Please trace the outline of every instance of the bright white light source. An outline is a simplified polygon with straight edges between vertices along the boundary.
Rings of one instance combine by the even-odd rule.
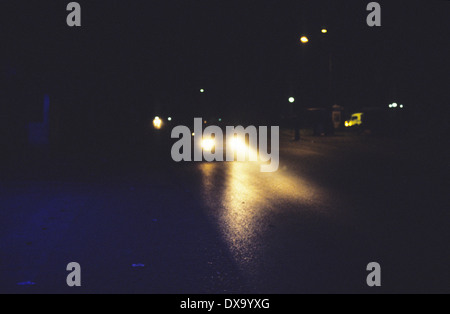
[[[160,129],[162,125],[162,120],[157,116],[156,116],[153,121],[153,126],[154,124],[155,129]]]
[[[232,150],[236,152],[246,152],[247,150],[247,146],[244,140],[238,137],[233,137],[230,141],[230,145]]]
[[[237,154],[237,160],[240,161],[248,160],[251,161],[255,161],[258,159],[258,155],[256,150],[246,143],[246,139],[240,136],[236,136],[229,139],[228,138],[227,145],[227,150],[229,149],[235,154]]]
[[[206,91],[204,89],[200,89],[200,92],[203,93]]]
[[[215,144],[215,141],[212,139],[203,139],[202,142],[202,146],[203,150],[210,151],[214,148]]]
[[[171,121],[173,119],[170,117],[168,117],[168,121]]]
[[[397,103],[393,103],[392,106],[394,108],[396,108],[398,106]]]
[[[401,108],[405,108],[404,107],[401,103],[399,107]]]
[[[295,98],[294,97],[290,97],[289,100],[290,104],[291,103],[295,102]]]

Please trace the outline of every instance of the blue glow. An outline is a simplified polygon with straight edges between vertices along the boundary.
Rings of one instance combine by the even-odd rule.
[[[24,286],[27,285],[35,285],[35,283],[30,281],[25,281],[27,282],[20,282],[16,284],[19,285]]]
[[[146,265],[139,263],[135,264],[132,264],[132,267],[143,267]]]

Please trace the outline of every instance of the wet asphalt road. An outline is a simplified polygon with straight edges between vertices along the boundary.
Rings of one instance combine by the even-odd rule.
[[[450,263],[448,196],[448,161],[435,144],[405,142],[362,136],[305,137],[299,142],[290,142],[290,134],[282,135],[279,172],[261,174],[258,163],[225,162],[221,163],[173,163],[170,156],[150,151],[145,159],[127,160],[129,167],[123,167],[121,161],[102,158],[95,163],[66,160],[47,168],[5,176],[1,179],[0,204],[0,292],[5,293],[407,293],[450,292]],[[70,262],[79,262],[82,272],[82,286],[70,288],[66,286],[66,265]],[[369,288],[366,283],[366,265],[371,262],[379,262],[382,270],[382,286]]]

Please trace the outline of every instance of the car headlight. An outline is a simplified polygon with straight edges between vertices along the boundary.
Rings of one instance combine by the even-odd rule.
[[[207,151],[211,151],[214,147],[215,146],[215,142],[214,139],[203,139],[202,142],[202,146],[203,150]]]
[[[230,139],[229,144],[232,151],[237,152],[247,152],[248,148],[247,145],[244,140],[238,137],[234,137]]]

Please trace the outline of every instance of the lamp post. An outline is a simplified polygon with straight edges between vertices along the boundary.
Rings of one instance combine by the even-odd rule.
[[[329,90],[325,94],[326,99],[323,100],[332,108],[335,103],[335,95],[333,83],[333,63],[331,50],[328,46],[330,42],[325,42],[322,48],[326,54],[328,66],[327,70],[328,74],[327,82],[328,88],[323,88]],[[312,49],[307,47],[312,43],[314,48],[316,46],[315,42],[317,42],[317,36],[310,37],[311,34],[302,34],[299,38],[299,44],[301,48],[301,65],[300,82],[300,86],[307,86],[306,82],[307,76],[305,72],[307,68],[306,65],[306,49]],[[299,131],[299,126],[300,122],[299,115],[301,111],[299,105],[303,105],[305,97],[304,92],[300,92],[300,100],[295,107],[297,108],[294,120],[295,140],[300,140]],[[320,35],[316,35],[322,38],[328,38],[329,29],[326,27],[322,27],[316,31],[320,31]],[[325,79],[326,75],[327,74],[323,73]]]
[[[333,66],[332,53],[330,48],[329,45],[327,50],[328,56],[328,71],[329,79],[328,77],[329,83],[328,81],[329,87],[329,101],[331,102],[331,106],[333,106],[335,103],[336,102],[333,83]],[[328,33],[328,30],[325,28],[324,27],[321,31],[324,35]]]
[[[331,52],[330,49],[327,49],[328,65],[328,82],[329,96],[329,100],[331,103],[331,105],[333,105],[335,101],[334,93],[333,88],[333,57]],[[300,37],[300,41],[301,45],[306,47],[306,44],[308,44],[310,40],[308,36],[307,35],[303,35]],[[328,34],[329,30],[325,27],[324,27],[320,30],[323,37]],[[302,55],[302,59],[303,65],[304,67],[304,58],[305,60],[304,53]]]
[[[293,106],[292,105],[291,110],[293,113],[294,117],[293,121],[294,125],[294,141],[299,141],[300,139],[300,133],[299,116],[298,109],[296,113],[295,110],[292,109]],[[295,104],[294,103],[295,101],[295,98],[290,96],[288,100],[291,105]]]
[[[288,100],[290,104],[290,108],[294,133],[294,141],[300,141],[300,120],[301,110],[300,106],[304,97],[301,97],[299,102],[293,97],[289,97]],[[304,73],[306,60],[305,55],[306,51],[304,49],[300,49],[302,50],[301,55],[302,53],[301,62],[301,67],[300,86],[304,85],[305,76]],[[299,37],[299,42],[301,46],[306,47],[309,42],[308,36],[303,34]],[[302,96],[302,92],[300,89],[300,96]]]

